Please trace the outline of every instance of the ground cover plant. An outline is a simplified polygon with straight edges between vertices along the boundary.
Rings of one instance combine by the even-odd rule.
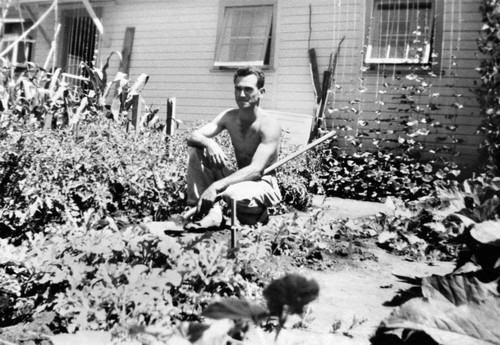
[[[444,276],[424,277],[420,279],[413,277],[401,277],[410,280],[420,288],[416,296],[414,292],[398,300],[400,305],[380,326],[377,333],[371,341],[375,344],[455,344],[459,342],[475,344],[495,344],[499,342],[499,333],[496,326],[500,312],[500,262],[499,179],[483,175],[473,180],[465,181],[462,188],[441,190],[439,198],[432,200],[427,199],[415,206],[413,212],[408,209],[403,212],[412,213],[415,217],[408,217],[406,223],[391,221],[386,229],[379,233],[378,243],[395,252],[413,257],[415,253],[430,253],[431,249],[443,248],[442,254],[456,259],[456,268],[452,273]]]
[[[125,332],[128,324],[151,325],[161,323],[172,325],[177,321],[201,319],[200,311],[215,297],[256,297],[261,293],[259,286],[281,272],[275,270],[273,274],[250,273],[250,263],[255,264],[268,257],[269,252],[256,253],[251,245],[241,246],[235,256],[229,252],[226,243],[217,243],[208,237],[187,241],[151,233],[144,223],[164,219],[182,210],[186,148],[182,135],[168,139],[177,143],[167,155],[165,135],[155,126],[149,126],[156,112],[147,112],[142,120],[140,133],[127,131],[129,95],[138,92],[122,78],[115,78],[120,88],[108,108],[106,96],[111,87],[106,82],[105,69],[88,69],[92,86],[82,89],[60,81],[57,70],[53,75],[31,65],[27,71],[15,80],[4,65],[2,120],[0,130],[2,149],[0,175],[2,189],[0,202],[2,249],[0,264],[1,284],[0,323],[3,327],[46,317],[50,332],[71,332],[87,330]]]
[[[481,148],[485,164],[488,170],[494,175],[498,175],[500,165],[498,140],[499,142],[499,118],[500,114],[499,107],[498,68],[499,64],[498,53],[500,48],[498,37],[499,29],[498,24],[500,20],[499,11],[500,5],[499,1],[493,0],[484,0],[480,2],[480,11],[482,15],[482,24],[478,41],[478,47],[480,54],[480,65],[475,69],[479,72],[481,79],[481,83],[476,90],[483,120],[479,130],[484,135],[484,139]]]
[[[137,83],[129,83],[123,76],[115,78],[116,96],[109,97],[112,83],[105,76],[106,68],[88,70],[92,85],[82,88],[62,83],[56,72],[51,75],[33,65],[16,80],[4,65],[2,103],[4,107],[0,127],[0,327],[26,322],[45,316],[50,333],[94,331],[128,342],[131,335],[157,338],[184,332],[183,340],[210,334],[206,319],[215,316],[228,325],[221,339],[230,333],[241,340],[250,333],[249,319],[279,332],[288,314],[302,313],[306,304],[317,296],[317,285],[306,278],[284,275],[290,267],[310,267],[329,270],[329,258],[343,256],[351,259],[371,259],[356,246],[357,241],[376,240],[381,247],[412,260],[449,260],[458,256],[464,263],[474,259],[496,271],[498,262],[481,256],[485,247],[478,243],[495,246],[497,236],[488,229],[498,225],[498,182],[484,175],[463,185],[449,183],[457,174],[454,166],[423,164],[408,156],[389,153],[358,155],[336,154],[333,146],[317,148],[277,172],[287,210],[310,211],[311,192],[391,202],[396,213],[362,221],[324,219],[321,212],[295,215],[280,222],[254,228],[241,227],[238,249],[230,249],[223,235],[208,234],[194,238],[174,238],[161,233],[151,233],[145,223],[165,219],[182,210],[186,148],[182,134],[167,139],[174,142],[172,155],[167,154],[165,136],[154,123],[156,112],[149,108],[135,132],[129,131],[130,95],[137,94],[147,81],[145,76]],[[304,296],[289,294],[289,282],[294,290],[305,285],[307,292]],[[274,323],[262,322],[261,316],[276,318]],[[157,333],[154,327],[162,327],[164,332]]]

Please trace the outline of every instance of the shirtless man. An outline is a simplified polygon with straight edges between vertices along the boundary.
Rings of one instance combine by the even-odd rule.
[[[187,205],[197,206],[197,211],[203,218],[186,224],[186,230],[204,229],[221,226],[223,220],[221,208],[217,201],[220,197],[227,202],[232,199],[237,200],[237,216],[240,223],[252,225],[258,222],[264,223],[268,221],[267,208],[281,201],[281,195],[274,175],[263,175],[263,170],[275,162],[278,157],[281,129],[280,125],[276,119],[269,115],[260,106],[260,100],[264,93],[264,75],[260,69],[251,67],[237,69],[234,75],[234,92],[237,109],[230,109],[222,112],[212,121],[194,131],[187,140],[190,151],[187,175]],[[230,171],[227,166],[227,158],[220,147],[212,138],[227,129],[235,152],[238,170]]]

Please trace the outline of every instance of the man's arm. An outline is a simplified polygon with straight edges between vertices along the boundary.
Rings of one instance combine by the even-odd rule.
[[[225,189],[231,185],[241,182],[255,180],[261,178],[266,167],[270,166],[276,160],[280,142],[281,128],[279,123],[273,119],[261,126],[261,142],[258,146],[249,165],[236,171],[230,175],[220,180],[214,182],[201,196],[198,205],[198,211],[204,213],[208,211],[212,206],[217,196],[221,194]]]
[[[256,150],[249,165],[236,171],[230,175],[222,179],[215,182],[217,186],[217,192],[221,192],[229,186],[240,182],[260,179],[263,175],[264,170],[269,166],[276,161],[280,140],[281,130],[280,125],[276,122],[271,125],[263,126],[261,137],[261,141]]]
[[[217,116],[213,121],[197,129],[188,137],[187,142],[188,146],[196,147],[202,149],[206,149],[206,157],[211,167],[219,169],[225,166],[227,158],[223,151],[220,147],[212,138],[220,133],[225,127],[224,123],[226,115],[228,111],[224,111]]]

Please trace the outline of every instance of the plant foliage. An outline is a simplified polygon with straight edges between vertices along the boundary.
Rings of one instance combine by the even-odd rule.
[[[478,98],[483,119],[479,131],[485,136],[481,146],[486,166],[489,171],[496,177],[500,171],[500,93],[498,71],[500,67],[500,42],[499,38],[500,30],[500,2],[496,0],[481,0],[480,9],[483,19],[478,44],[479,51],[482,53],[480,65],[477,69],[481,77],[481,84],[477,89]]]

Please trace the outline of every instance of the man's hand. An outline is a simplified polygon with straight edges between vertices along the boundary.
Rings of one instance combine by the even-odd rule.
[[[207,214],[217,200],[218,195],[215,183],[214,183],[203,192],[199,199],[197,207],[197,212],[203,214]]]
[[[208,163],[208,167],[214,169],[221,169],[225,167],[226,167],[227,157],[223,151],[220,147],[220,146],[214,143],[213,145],[207,145],[205,150],[204,151],[205,158],[205,162]]]

